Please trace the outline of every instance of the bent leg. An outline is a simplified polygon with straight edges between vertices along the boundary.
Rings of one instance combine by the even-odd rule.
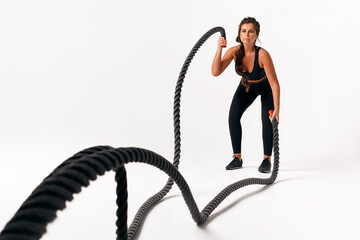
[[[229,120],[228,118],[231,139],[233,151],[234,155],[236,153],[241,153],[241,146],[242,130],[240,120],[245,110],[253,103],[257,96],[258,95],[250,91],[248,92],[245,91],[245,87],[242,85],[240,83],[234,95],[230,108],[229,115]]]
[[[272,124],[269,118],[269,114],[268,111],[274,109],[272,90],[269,84],[267,84],[266,88],[261,95],[262,115],[262,133],[263,143],[264,155],[271,156],[272,152],[273,142],[273,133]]]

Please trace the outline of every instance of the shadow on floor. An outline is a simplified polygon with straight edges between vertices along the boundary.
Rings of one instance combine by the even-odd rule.
[[[258,194],[268,189],[272,186],[280,183],[283,182],[301,178],[303,177],[295,177],[293,178],[289,178],[276,181],[273,184],[264,186],[260,189],[256,191],[243,196],[236,200],[231,204],[218,212],[215,213],[209,216],[208,220],[202,225],[199,226],[201,229],[206,230],[207,225],[210,223],[217,217],[229,210],[242,201],[250,197]],[[136,240],[140,237],[143,225],[148,215],[154,207],[160,203],[173,198],[181,197],[183,195],[179,194],[178,194],[170,196],[166,197],[165,197],[158,203],[150,209],[146,215],[144,215],[144,217],[139,227],[139,231],[135,239]],[[293,171],[300,171],[302,170],[298,170],[294,169]]]
[[[138,233],[135,237],[134,239],[136,240],[140,237],[144,223],[145,222],[147,217],[150,213],[154,207],[155,207],[159,204],[167,200],[178,197],[183,196],[180,194],[176,194],[178,195],[166,196],[162,199],[156,204],[150,208],[149,207],[149,211],[145,214],[144,213],[143,218],[141,222],[140,223]]]
[[[266,185],[259,190],[256,191],[243,196],[236,200],[231,204],[218,212],[215,213],[209,216],[208,220],[202,225],[199,226],[200,228],[205,229],[209,223],[210,223],[217,217],[229,210],[242,201],[254,195],[256,195],[268,189],[272,186],[273,186],[282,182],[298,179],[298,177],[294,178],[290,178],[277,181],[270,185]]]

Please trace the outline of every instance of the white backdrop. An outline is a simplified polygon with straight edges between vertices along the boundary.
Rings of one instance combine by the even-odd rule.
[[[14,1],[0,1],[0,225],[1,229],[35,187],[61,162],[84,148],[97,145],[110,145],[116,147],[141,147],[155,151],[171,161],[173,156],[173,96],[177,78],[186,57],[197,40],[212,27],[221,26],[226,30],[228,45],[226,49],[237,44],[235,40],[240,21],[247,16],[256,17],[261,27],[258,45],[266,49],[272,57],[281,88],[280,133],[281,166],[286,169],[335,169],[340,172],[359,171],[360,117],[358,62],[359,54],[360,18],[354,1],[263,1],[237,1],[233,0],[213,1],[166,1],[162,0],[144,1],[63,1]],[[214,35],[200,48],[188,70],[183,87],[181,112],[182,154],[180,170],[188,171],[189,184],[213,165],[222,171],[232,158],[232,152],[227,120],[229,107],[240,78],[235,72],[233,61],[220,77],[211,76],[211,66],[220,33]],[[115,204],[113,172],[100,178],[80,194],[48,229],[49,233],[43,239],[67,239],[58,232],[70,232],[74,239],[115,239]],[[168,177],[152,167],[134,164],[129,167],[129,202],[135,202],[129,209],[130,219],[143,201],[162,187]],[[258,165],[262,159],[260,98],[243,115],[243,156],[245,164]],[[69,228],[75,219],[91,229],[84,232]],[[141,182],[151,177],[153,182],[140,191]],[[97,215],[97,220],[92,223],[88,214]],[[105,201],[106,206],[97,210],[97,206]],[[70,220],[60,221],[65,213]]]

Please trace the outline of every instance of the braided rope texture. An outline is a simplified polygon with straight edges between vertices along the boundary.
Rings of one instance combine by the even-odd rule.
[[[118,206],[117,215],[117,239],[124,240],[134,239],[137,235],[144,217],[150,209],[160,201],[169,191],[175,181],[179,188],[194,220],[199,225],[203,224],[214,210],[225,198],[238,189],[251,184],[260,184],[265,185],[273,183],[277,177],[279,166],[279,141],[277,121],[273,120],[274,167],[270,177],[265,179],[257,178],[243,179],[228,186],[206,205],[204,209],[200,212],[187,183],[178,170],[180,155],[180,96],[184,77],[191,60],[198,49],[209,36],[219,31],[225,36],[224,28],[216,27],[207,32],[197,43],[188,56],[182,68],[176,88],[174,106],[175,151],[173,164],[158,154],[149,150],[138,148],[115,148],[108,146],[96,146],[82,150],[62,163],[48,176],[38,186],[23,203],[13,217],[5,226],[0,235],[0,240],[31,240],[40,239],[46,231],[46,226],[56,218],[56,212],[65,208],[65,202],[73,200],[73,194],[80,192],[82,187],[87,187],[89,183],[106,172],[112,170],[116,172],[115,179],[117,183],[117,198],[116,202]],[[127,189],[125,164],[131,162],[140,162],[149,164],[158,168],[168,174],[169,179],[163,189],[145,202],[138,211],[129,229],[127,229]]]
[[[204,34],[197,42],[193,47],[187,57],[180,71],[175,89],[173,109],[174,135],[174,152],[173,165],[177,170],[180,162],[181,144],[180,119],[180,110],[181,94],[182,88],[186,73],[193,58],[199,49],[208,38],[212,35],[218,32],[226,39],[226,34],[224,28],[220,27],[214,27]],[[165,186],[157,193],[148,199],[139,209],[136,214],[132,223],[129,228],[128,232],[129,240],[134,240],[138,234],[141,226],[145,218],[148,213],[155,205],[159,203],[162,198],[170,191],[174,182],[170,177]]]

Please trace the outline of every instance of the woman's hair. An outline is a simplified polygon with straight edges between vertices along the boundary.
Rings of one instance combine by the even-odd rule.
[[[240,49],[235,53],[236,59],[235,66],[235,70],[238,75],[242,76],[242,80],[243,79],[245,84],[248,85],[248,78],[242,71],[243,66],[241,61],[242,59],[245,55],[245,51],[243,43],[240,38],[240,33],[242,25],[246,23],[251,23],[254,25],[257,36],[260,32],[260,25],[258,21],[256,21],[256,19],[252,17],[245,17],[241,22],[239,26],[238,32],[238,36],[236,37],[236,41],[240,43]]]

